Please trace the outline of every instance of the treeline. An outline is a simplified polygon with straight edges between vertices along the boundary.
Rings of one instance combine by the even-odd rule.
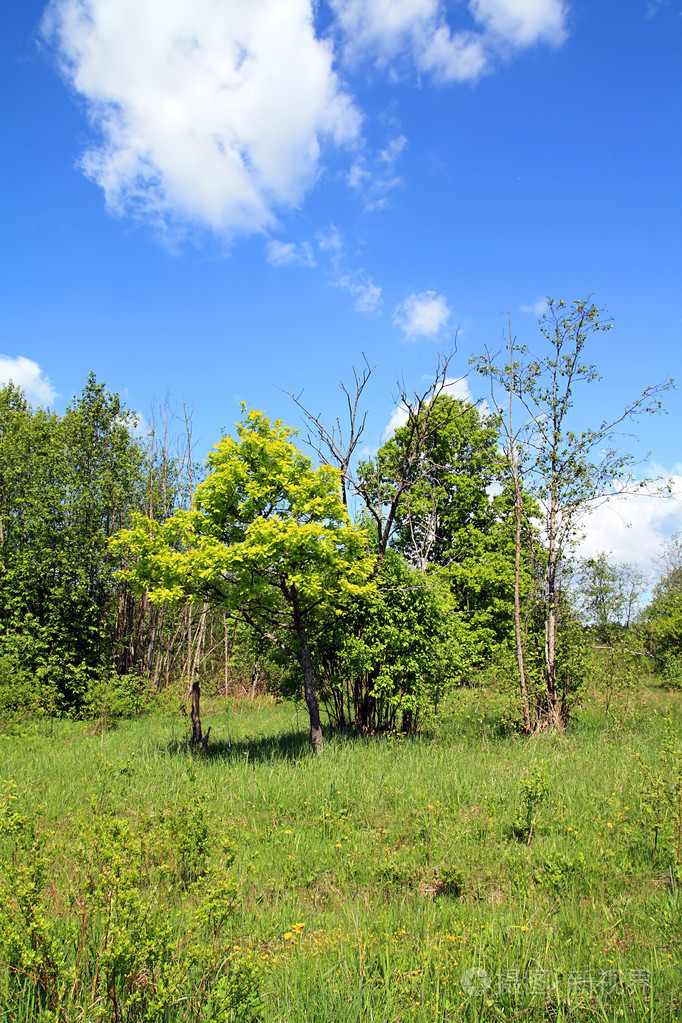
[[[646,663],[676,685],[682,673],[682,543],[674,537],[668,545],[653,598],[643,611],[638,607],[647,582],[629,567],[613,565],[604,554],[581,564],[570,558],[579,518],[591,504],[624,485],[630,458],[603,451],[617,421],[577,434],[568,418],[574,386],[596,379],[595,368],[581,361],[588,334],[605,328],[594,305],[551,303],[540,325],[546,348],[532,357],[509,335],[502,359],[485,355],[475,366],[490,384],[490,407],[478,408],[451,396],[450,359],[440,360],[433,379],[422,392],[398,394],[402,423],[372,458],[357,458],[364,425],[362,405],[372,368],[365,366],[345,391],[348,421],[332,430],[298,402],[318,465],[299,448],[292,430],[246,409],[233,437],[224,437],[199,469],[192,446],[191,413],[161,405],[142,436],[133,413],[91,375],[82,393],[61,415],[30,407],[21,391],[9,383],[0,392],[0,699],[3,711],[105,715],[130,712],[155,693],[172,691],[192,697],[193,737],[201,743],[200,691],[256,693],[260,687],[306,700],[314,745],[321,744],[320,702],[332,726],[365,732],[416,727],[422,710],[438,705],[449,690],[483,675],[511,692],[524,730],[565,724],[588,679],[613,692]],[[626,416],[656,406],[655,387],[626,408]]]
[[[110,537],[130,523],[132,515],[143,512],[161,521],[189,503],[196,476],[191,457],[191,417],[166,405],[156,410],[156,421],[146,435],[138,437],[136,416],[91,373],[83,391],[61,416],[42,408],[31,408],[21,390],[10,383],[0,390],[0,702],[3,712],[27,711],[51,714],[127,712],[179,679],[190,679],[200,670],[225,686],[234,686],[236,676],[254,688],[262,682],[258,648],[217,613],[199,613],[190,603],[178,609],[151,605],[148,596],[117,575],[123,562],[109,550]]]

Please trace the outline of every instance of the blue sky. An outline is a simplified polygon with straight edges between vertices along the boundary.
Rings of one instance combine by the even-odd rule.
[[[1,33],[5,154],[0,180],[2,206],[0,378],[21,382],[34,397],[61,410],[92,370],[144,414],[167,393],[195,408],[195,436],[203,453],[237,417],[239,400],[296,424],[297,415],[284,391],[293,390],[331,420],[341,411],[338,383],[365,354],[376,369],[369,392],[367,444],[376,447],[390,419],[396,378],[419,390],[459,331],[453,374],[466,374],[468,357],[500,341],[509,309],[518,341],[537,343],[537,303],[546,294],[570,300],[592,293],[616,320],[590,351],[605,380],[576,405],[583,423],[616,413],[646,385],[681,377],[682,181],[682,5],[679,0],[450,0],[188,0],[25,0],[6,6]],[[590,544],[646,564],[663,536],[682,526],[681,397],[676,391],[665,398],[668,415],[639,422],[629,445],[676,479],[672,500],[647,499],[591,517]],[[485,389],[470,377],[470,394],[480,398]]]

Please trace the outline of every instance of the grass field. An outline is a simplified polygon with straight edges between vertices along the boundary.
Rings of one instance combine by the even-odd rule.
[[[332,738],[317,759],[309,754],[304,714],[290,705],[264,701],[230,706],[216,702],[204,716],[213,742],[208,752],[190,752],[180,715],[160,712],[100,732],[82,723],[44,721],[6,727],[0,734],[1,925],[0,1004],[2,1019],[300,1021],[571,1020],[682,1020],[682,901],[678,866],[682,806],[679,695],[648,688],[611,707],[607,729],[599,701],[587,701],[565,734],[517,735],[506,726],[503,704],[482,690],[461,692],[418,737]]]

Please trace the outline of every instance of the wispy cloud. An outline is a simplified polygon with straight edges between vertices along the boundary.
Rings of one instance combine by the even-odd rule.
[[[334,224],[331,224],[326,230],[319,232],[316,239],[318,246],[322,251],[330,253],[334,257],[341,253],[343,246],[343,240],[340,232]]]
[[[534,301],[533,303],[520,306],[521,312],[534,314],[538,317],[542,316],[547,308],[547,297],[541,296]]]
[[[410,295],[396,308],[393,319],[393,323],[402,329],[407,341],[413,341],[422,338],[436,338],[443,332],[452,313],[445,297],[433,291],[426,291],[421,293]]]
[[[522,47],[543,43],[557,46],[564,42],[567,36],[566,23],[566,4],[560,0],[470,0],[470,8],[477,22],[483,26],[489,35],[505,44]]]
[[[354,299],[354,306],[357,311],[364,313],[373,313],[378,311],[382,302],[382,288],[373,282],[371,278],[362,271],[358,271],[354,273],[346,273],[338,275],[330,281],[332,285],[348,292]]]
[[[11,381],[18,387],[24,390],[27,398],[32,404],[45,405],[51,405],[57,396],[56,392],[49,379],[38,363],[24,356],[11,357],[4,355],[0,355],[0,384],[4,385]]]
[[[384,148],[373,154],[360,154],[352,165],[348,174],[348,183],[350,187],[364,196],[365,202],[365,211],[369,212],[387,207],[389,193],[403,182],[396,170],[396,164],[407,144],[407,138],[401,134],[390,139]]]
[[[654,17],[661,9],[670,5],[671,0],[648,0],[646,15],[649,18]]]
[[[286,242],[271,238],[266,245],[266,258],[271,265],[278,267],[297,265],[311,267],[315,265],[315,259],[311,244],[306,241],[300,243]]]

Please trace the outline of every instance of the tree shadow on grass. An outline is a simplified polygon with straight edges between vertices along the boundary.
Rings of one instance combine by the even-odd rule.
[[[170,739],[166,745],[166,752],[171,755],[190,755],[209,760],[221,760],[234,763],[245,761],[256,764],[276,760],[299,760],[313,756],[309,731],[291,731],[269,735],[259,735],[230,740],[223,737],[214,739],[212,735],[207,748],[191,745],[189,735],[181,739]],[[389,733],[364,737],[352,731],[342,730],[329,731],[325,732],[323,752],[340,744],[361,745],[369,743],[383,743],[392,741],[396,738]],[[422,733],[418,735],[400,736],[400,742],[429,741],[429,737]]]
[[[229,740],[224,738],[216,739],[211,738],[207,748],[192,745],[188,738],[179,740],[175,739],[168,741],[166,749],[169,754],[194,755],[198,758],[209,760],[221,760],[235,764],[240,762],[261,763],[276,760],[299,760],[312,755],[309,733],[292,731],[269,736],[259,735],[254,737]]]

